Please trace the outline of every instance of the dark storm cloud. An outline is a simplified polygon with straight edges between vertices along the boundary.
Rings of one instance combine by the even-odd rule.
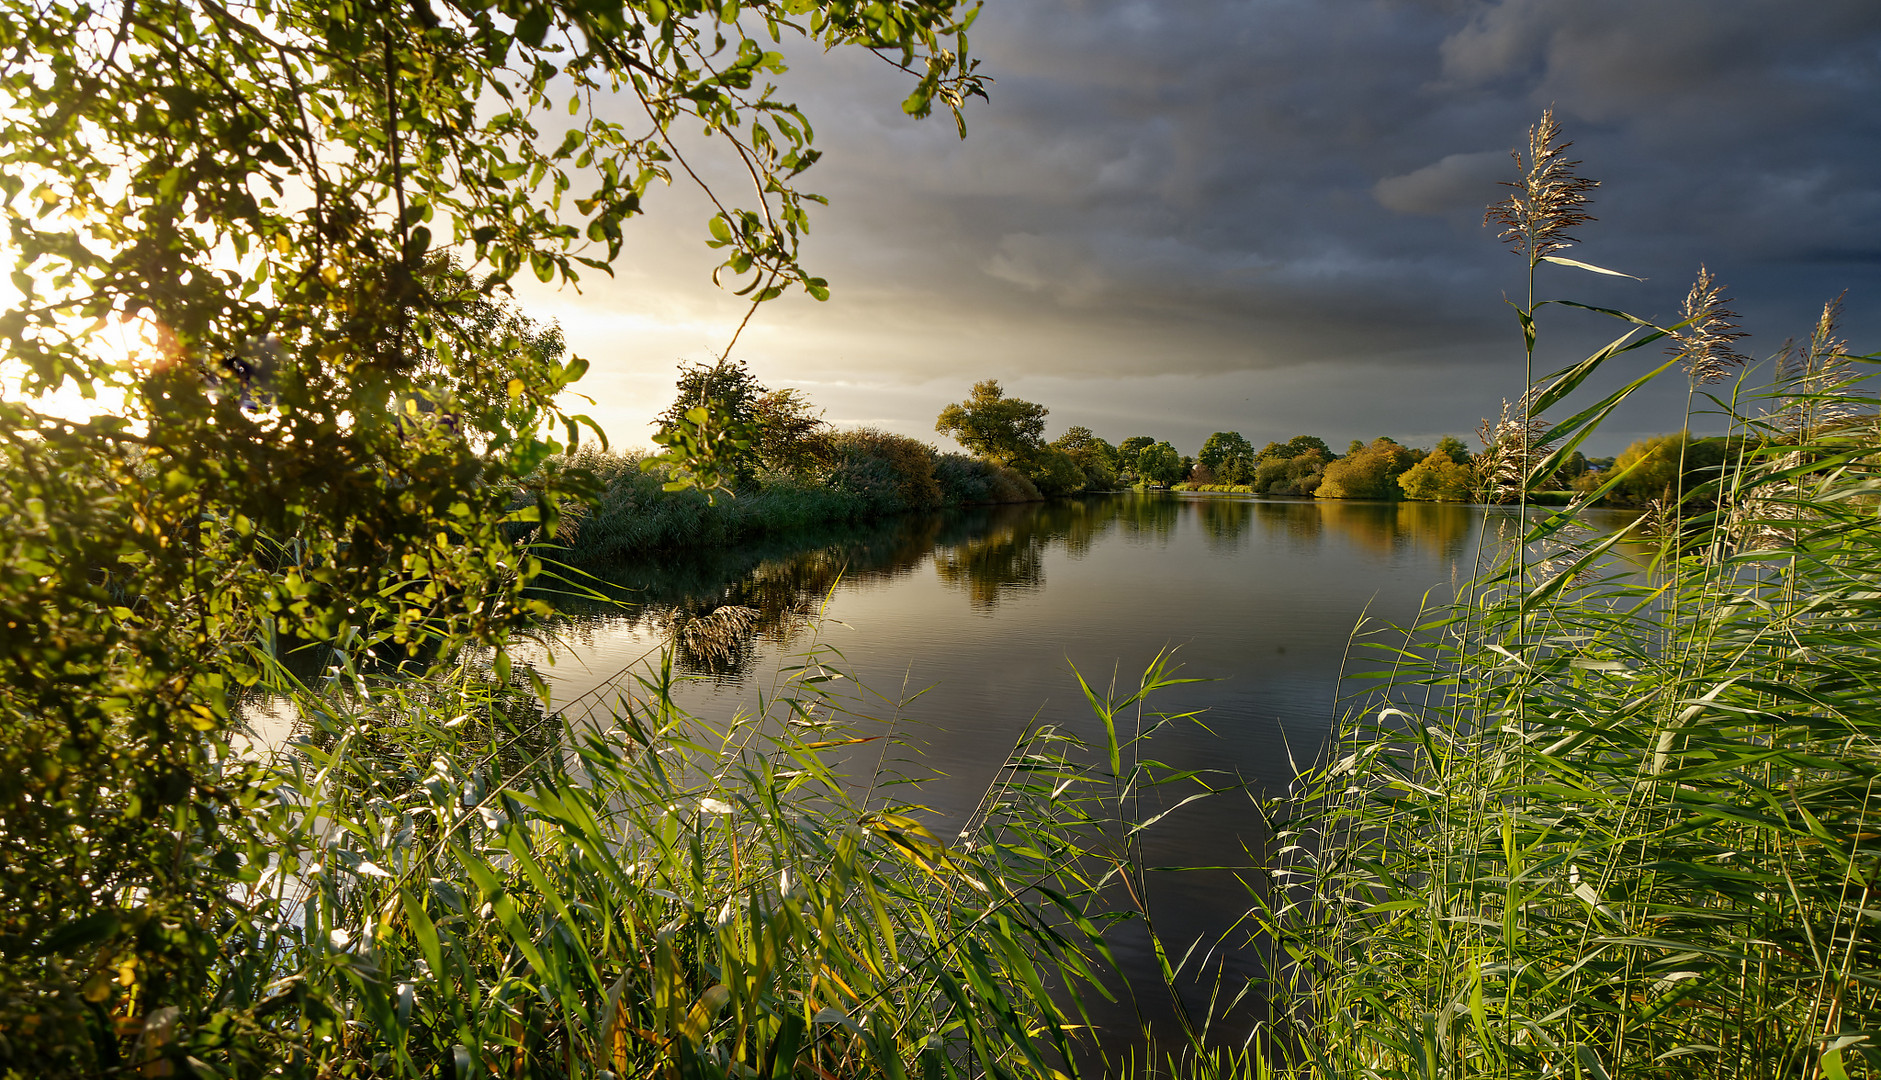
[[[794,48],[782,90],[814,119],[825,158],[805,179],[833,203],[816,212],[806,258],[836,289],[827,306],[794,297],[770,306],[739,339],[739,354],[773,385],[802,385],[841,422],[870,422],[927,437],[935,411],[977,379],[995,375],[1053,406],[1052,424],[1086,423],[1112,436],[1152,429],[1192,450],[1211,429],[1238,429],[1259,441],[1312,429],[1330,439],[1469,431],[1520,390],[1520,335],[1502,297],[1522,290],[1521,266],[1480,223],[1514,169],[1507,152],[1551,105],[1599,187],[1577,257],[1648,278],[1643,284],[1548,267],[1541,291],[1669,320],[1701,262],[1727,281],[1760,356],[1808,328],[1824,300],[1848,289],[1846,336],[1863,348],[1881,347],[1881,6],[1869,0],[991,0],[972,35],[993,99],[969,104],[969,138],[959,142],[945,116],[913,123],[898,110],[908,83],[875,57]],[[703,359],[724,347],[743,310],[705,286],[704,202],[672,191],[629,236],[635,262],[612,287],[583,301],[610,314],[570,339],[646,391],[608,395],[628,431],[664,403],[674,356]],[[1598,319],[1557,309],[1543,321],[1542,371],[1569,362],[1610,335]],[[1609,424],[1603,443],[1678,426],[1683,386],[1668,382]]]
[[[968,141],[893,116],[894,87],[856,62],[802,65],[831,160],[821,180],[838,202],[819,226],[836,283],[891,305],[943,296],[975,322],[1057,326],[1066,347],[1033,360],[1036,371],[1116,374],[1134,362],[1116,341],[1160,340],[1160,369],[1206,373],[1307,362],[1485,352],[1509,333],[1497,296],[1520,268],[1478,223],[1512,166],[1506,152],[1547,104],[1557,108],[1589,173],[1604,180],[1583,255],[1653,279],[1629,295],[1599,281],[1562,283],[1665,314],[1702,260],[1713,265],[1758,314],[1800,320],[1809,304],[1845,287],[1872,292],[1881,240],[1880,4],[1600,0],[1457,3],[1027,2],[990,5],[973,37],[996,84],[991,104],[973,103]]]

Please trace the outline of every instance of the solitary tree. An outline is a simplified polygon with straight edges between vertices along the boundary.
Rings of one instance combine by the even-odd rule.
[[[695,440],[711,440],[718,452],[713,471],[722,473],[725,481],[743,485],[751,483],[762,455],[758,408],[760,401],[770,392],[740,361],[721,361],[713,364],[697,363],[681,364],[674,401],[655,419],[659,429],[654,441],[670,446],[681,433],[692,435]]]
[[[826,424],[821,415],[794,387],[767,392],[754,403],[754,417],[757,429],[759,458],[767,467],[793,473],[804,473],[814,464],[817,441],[814,437]]]
[[[935,431],[950,435],[972,453],[1024,471],[1023,465],[1043,446],[1044,420],[1050,410],[1041,405],[1006,396],[996,380],[989,379],[976,383],[965,402],[947,405],[938,415]]]

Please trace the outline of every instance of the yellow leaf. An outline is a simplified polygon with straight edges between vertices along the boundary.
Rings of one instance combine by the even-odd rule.
[[[694,1046],[700,1043],[719,1013],[729,1001],[730,989],[720,982],[707,989],[692,1007],[682,1025],[682,1033]]]
[[[526,389],[525,385],[520,379],[512,378],[508,383],[508,393],[511,398],[520,398]]]

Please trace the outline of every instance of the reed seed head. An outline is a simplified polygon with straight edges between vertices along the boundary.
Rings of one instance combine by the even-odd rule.
[[[1529,129],[1527,152],[1519,148],[1511,152],[1521,179],[1503,183],[1514,190],[1508,198],[1487,208],[1483,225],[1494,223],[1503,227],[1498,237],[1517,254],[1527,256],[1531,264],[1578,242],[1568,231],[1595,219],[1586,213],[1587,195],[1599,182],[1574,174],[1581,161],[1565,159],[1565,151],[1573,144],[1560,140],[1560,126],[1550,109],[1543,112],[1540,122]]]
[[[1837,336],[1839,316],[1846,292],[1825,303],[1812,335],[1809,346],[1809,361],[1808,370],[1813,373],[1822,371],[1830,367],[1845,367],[1849,353],[1846,342]]]
[[[1779,421],[1784,429],[1801,438],[1840,424],[1861,411],[1853,384],[1857,381],[1846,342],[1836,333],[1844,294],[1826,302],[1807,342],[1787,342],[1779,358],[1778,371],[1786,404]]]
[[[1500,502],[1516,497],[1526,485],[1528,471],[1546,450],[1544,438],[1550,426],[1546,421],[1532,416],[1532,393],[1514,402],[1503,400],[1499,417],[1483,419],[1477,432],[1485,448],[1478,461],[1479,475],[1487,487],[1489,500]]]
[[[1722,295],[1724,287],[1702,264],[1698,274],[1681,308],[1681,328],[1671,332],[1672,344],[1664,351],[1678,358],[1689,377],[1697,383],[1708,384],[1723,380],[1732,369],[1746,364],[1748,358],[1736,350],[1734,343],[1748,335],[1737,328],[1738,314],[1725,306],[1732,301]]]

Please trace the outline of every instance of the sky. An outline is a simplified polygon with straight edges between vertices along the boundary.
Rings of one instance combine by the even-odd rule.
[[[1845,0],[989,0],[970,37],[991,97],[969,103],[965,141],[944,114],[918,122],[900,112],[905,82],[877,58],[796,47],[780,88],[812,117],[824,156],[803,185],[831,199],[814,210],[804,261],[833,288],[826,304],[795,294],[761,308],[733,351],[769,387],[798,387],[837,426],[873,425],[957,449],[933,429],[934,416],[984,378],[1049,408],[1048,438],[1077,423],[1112,441],[1147,433],[1192,454],[1211,431],[1238,430],[1257,445],[1307,432],[1335,445],[1386,434],[1413,445],[1473,432],[1523,387],[1520,329],[1505,297],[1521,295],[1524,265],[1480,222],[1516,171],[1508,153],[1549,106],[1598,189],[1572,256],[1644,278],[1640,283],[1548,266],[1538,292],[1670,321],[1702,263],[1727,285],[1757,360],[1809,331],[1824,302],[1846,291],[1842,328],[1857,352],[1881,350],[1881,2]],[[649,419],[670,401],[677,363],[710,361],[726,348],[745,308],[711,284],[704,199],[676,185],[631,224],[615,280],[589,275],[580,293],[519,284],[524,312],[562,323],[572,349],[594,365],[580,386],[615,444],[645,445]],[[1679,428],[1686,386],[1668,378],[1616,415],[1590,449],[1611,454],[1637,436]],[[1541,318],[1538,373],[1561,368],[1615,335],[1613,322],[1557,307]],[[1660,354],[1654,345],[1616,361],[1613,379],[1648,371]]]

